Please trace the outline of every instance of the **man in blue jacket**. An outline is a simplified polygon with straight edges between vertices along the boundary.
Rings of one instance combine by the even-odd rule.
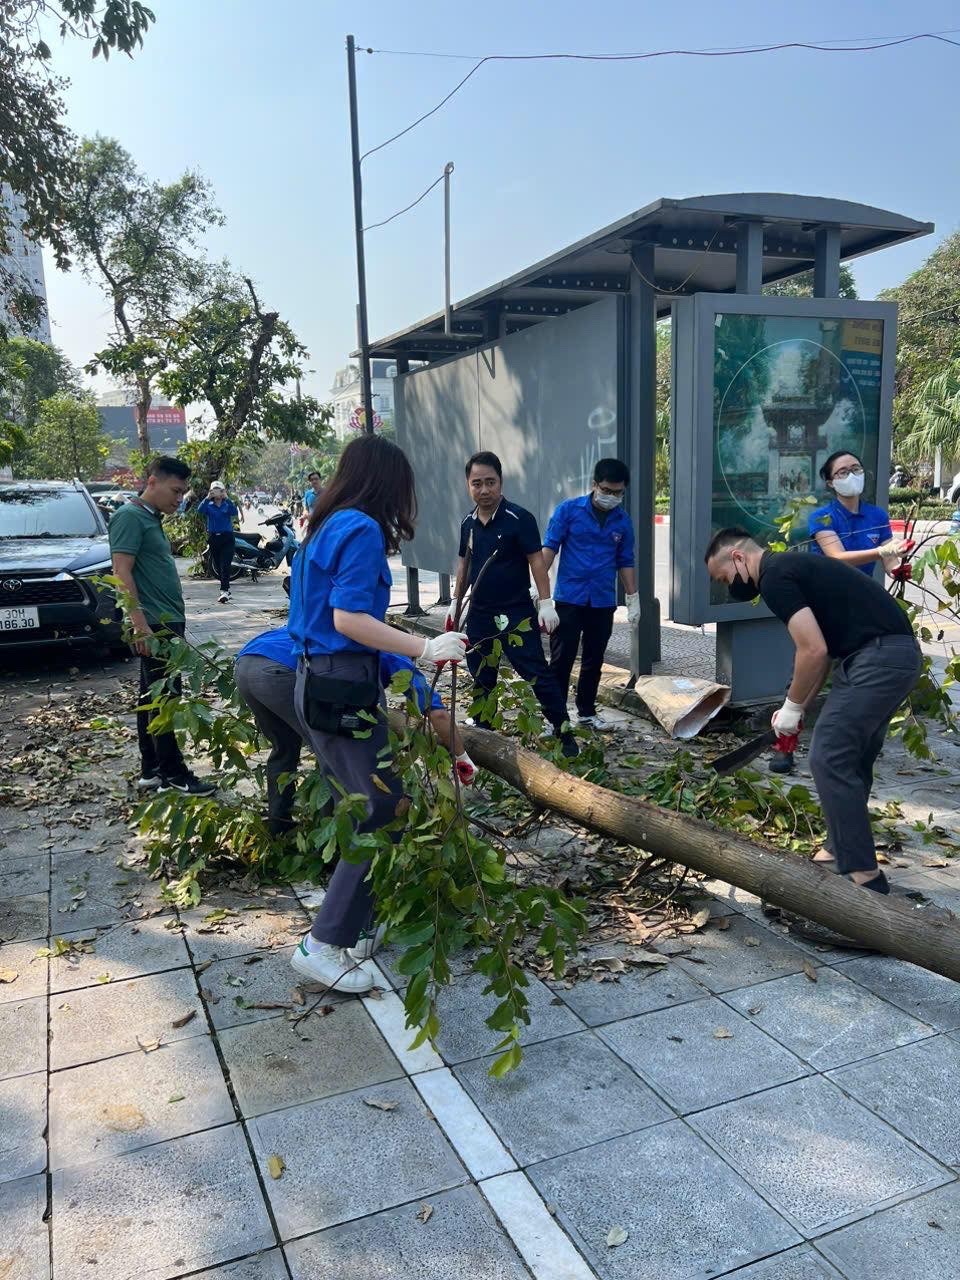
[[[596,699],[605,651],[611,635],[616,604],[616,581],[618,573],[625,590],[629,625],[636,625],[641,618],[634,563],[635,536],[632,521],[622,506],[630,471],[619,459],[605,458],[596,462],[591,493],[562,502],[552,514],[544,539],[543,554],[548,571],[559,552],[560,558],[554,595],[560,623],[550,636],[551,666],[566,702],[573,665],[582,639],[582,654],[576,697],[578,723],[601,731],[611,726],[597,714]]]
[[[208,495],[198,506],[198,511],[206,520],[211,561],[220,581],[219,603],[225,603],[230,600],[230,574],[235,548],[234,522],[238,516],[238,507],[228,498],[225,485],[219,481],[212,481]]]

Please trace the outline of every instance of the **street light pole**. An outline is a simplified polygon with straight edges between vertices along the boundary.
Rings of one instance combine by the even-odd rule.
[[[451,255],[450,232],[450,177],[455,168],[453,162],[448,162],[443,170],[444,181],[444,334],[452,334],[451,303]]]
[[[353,35],[348,35],[346,40],[348,71],[348,79],[356,252],[358,287],[358,320],[362,401],[364,413],[363,431],[369,435],[374,431],[370,365],[363,227],[361,166],[360,157],[356,75],[356,47]]]

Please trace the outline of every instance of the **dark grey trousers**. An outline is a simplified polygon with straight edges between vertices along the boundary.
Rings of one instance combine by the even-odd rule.
[[[282,774],[296,774],[304,739],[294,706],[296,673],[285,666],[260,655],[246,655],[238,658],[235,664],[235,680],[241,696],[253,713],[258,726],[271,745],[266,767],[268,802],[268,817],[275,834],[290,822],[297,787],[292,780],[281,790],[277,781]]]
[[[306,664],[302,659],[296,675],[295,704],[303,735],[312,747],[324,772],[334,779],[349,793],[366,795],[367,799],[367,817],[356,829],[361,834],[379,829],[394,819],[402,790],[400,779],[390,770],[377,769],[378,753],[386,746],[388,738],[385,700],[381,691],[380,706],[383,713],[367,739],[347,738],[310,729],[304,715]],[[352,863],[341,859],[331,877],[324,901],[312,927],[312,935],[318,941],[342,947],[354,946],[361,932],[372,925],[374,904],[367,878],[370,862]],[[309,661],[310,671],[350,680],[379,680],[379,654],[341,653],[312,657]],[[384,792],[372,782],[374,774],[388,790]]]
[[[836,859],[838,873],[874,870],[878,866],[867,804],[873,782],[873,767],[883,744],[891,718],[915,684],[920,673],[921,656],[918,644],[911,636],[883,636],[834,664],[832,686],[815,726],[810,753],[810,764],[827,827],[827,847]]]

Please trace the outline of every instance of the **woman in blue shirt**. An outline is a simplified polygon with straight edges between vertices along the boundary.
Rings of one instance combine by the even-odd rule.
[[[811,550],[843,561],[872,576],[877,562],[882,562],[885,570],[892,574],[900,565],[909,545],[905,542],[893,538],[888,515],[884,510],[861,499],[865,481],[863,464],[859,458],[848,450],[839,450],[828,457],[820,470],[821,477],[835,496],[832,502],[811,512],[808,522]]]
[[[336,474],[311,507],[306,538],[292,566],[288,629],[299,659],[294,703],[301,726],[324,769],[348,793],[367,796],[367,818],[357,827],[358,835],[376,830],[394,820],[402,792],[399,779],[389,770],[378,768],[378,756],[388,739],[384,700],[379,684],[380,649],[427,662],[463,659],[467,636],[449,631],[427,640],[388,626],[384,621],[393,582],[386,558],[413,536],[416,502],[413,471],[402,449],[382,437],[364,435],[350,443],[341,455]],[[290,963],[298,973],[341,991],[361,993],[371,988],[374,980],[357,965],[374,950],[373,920],[374,904],[367,881],[368,864],[340,861],[335,869],[310,934],[296,947]],[[378,715],[369,737],[355,737],[346,729],[337,730],[328,715],[326,681],[341,681],[372,692],[371,709]]]
[[[220,581],[219,603],[225,603],[230,600],[230,573],[235,547],[234,521],[238,516],[238,508],[227,496],[227,489],[221,481],[212,481],[208,495],[199,505],[197,510],[206,519],[211,562]]]

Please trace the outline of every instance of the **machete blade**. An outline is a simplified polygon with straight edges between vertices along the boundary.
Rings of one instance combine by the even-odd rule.
[[[771,728],[760,735],[747,741],[736,749],[716,758],[709,762],[711,767],[718,773],[726,773],[744,765],[775,743],[777,738],[776,732]]]

